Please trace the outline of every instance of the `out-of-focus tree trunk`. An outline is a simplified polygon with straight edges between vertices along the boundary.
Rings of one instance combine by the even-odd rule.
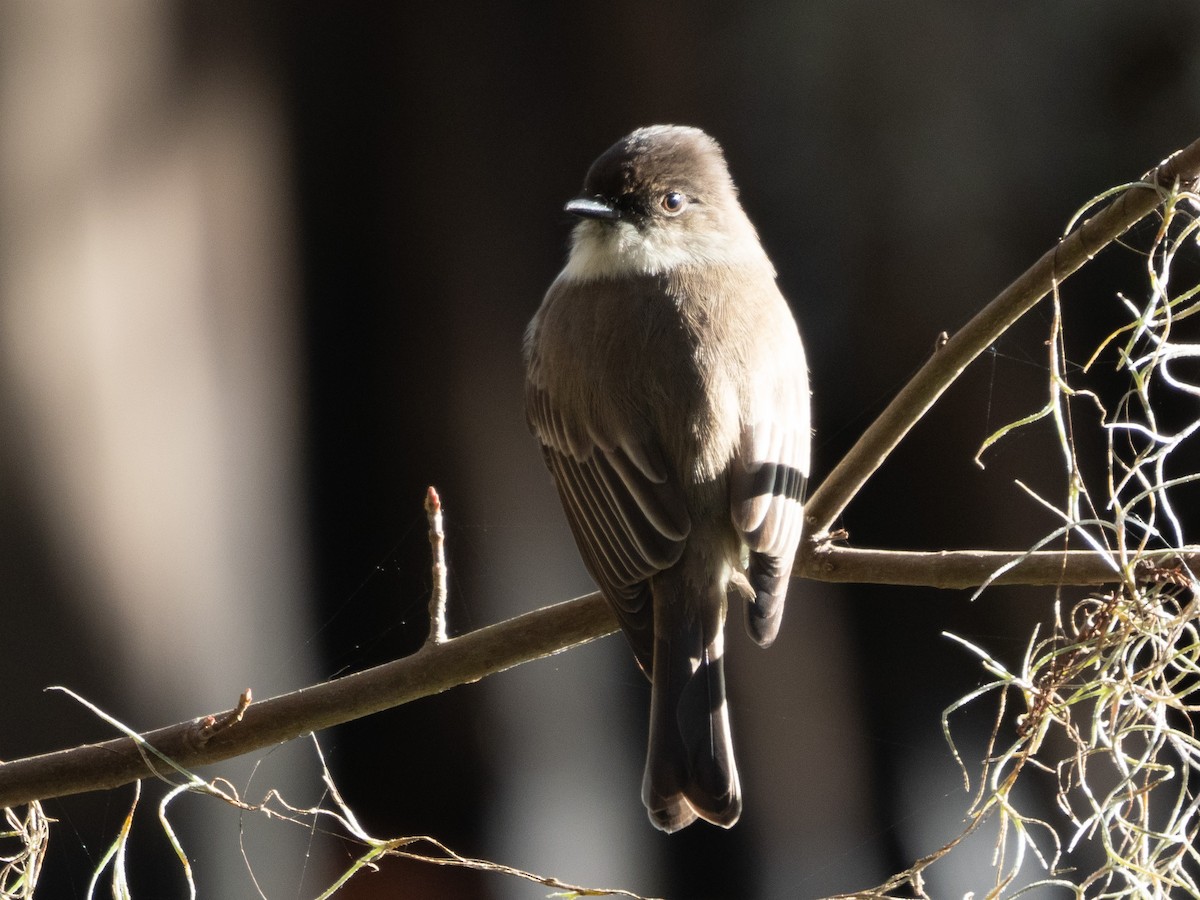
[[[317,676],[307,641],[312,632],[302,548],[297,330],[288,157],[277,78],[259,54],[250,15],[227,9],[228,21],[186,20],[182,4],[55,2],[0,5],[0,484],[5,485],[0,527],[0,587],[5,649],[3,757],[54,748],[69,740],[112,733],[64,697],[41,693],[46,684],[67,684],[137,728],[229,707],[246,686],[263,695],[301,685]],[[173,814],[206,896],[248,896],[251,889],[237,845],[236,815],[208,800],[183,800]],[[276,828],[265,837],[248,821],[247,851],[263,884],[295,891],[306,847],[303,831]],[[109,798],[107,826],[78,811],[66,816],[75,835],[56,825],[45,891],[59,896],[71,845],[105,846],[128,791]],[[253,784],[312,801],[320,786],[309,748],[297,744],[269,757]],[[148,892],[176,896],[184,881],[169,862]],[[155,869],[135,841],[134,887]],[[248,773],[249,761],[224,769],[236,782]]]

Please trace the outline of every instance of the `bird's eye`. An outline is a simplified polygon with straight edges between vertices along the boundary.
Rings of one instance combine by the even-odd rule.
[[[681,193],[675,191],[671,191],[664,194],[660,202],[662,209],[670,215],[678,215],[687,205],[687,197]]]

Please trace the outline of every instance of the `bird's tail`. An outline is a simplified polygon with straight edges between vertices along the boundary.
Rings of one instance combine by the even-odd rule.
[[[642,791],[643,801],[654,825],[665,832],[680,830],[699,817],[723,827],[731,827],[740,817],[742,803],[731,739],[723,666],[723,631],[726,605],[725,592],[714,585],[697,588],[675,574],[664,573],[653,581],[655,637],[648,753]]]

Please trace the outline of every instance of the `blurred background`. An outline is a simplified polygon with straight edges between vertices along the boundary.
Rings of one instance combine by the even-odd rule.
[[[447,508],[452,630],[458,633],[591,590],[522,413],[522,330],[563,261],[569,223],[562,211],[595,155],[636,126],[664,122],[699,125],[717,137],[802,326],[815,385],[817,482],[934,347],[1047,249],[1080,204],[1200,136],[1200,5],[1166,0],[1019,3],[839,2],[310,3],[15,2],[0,3],[0,607],[4,665],[0,759],[111,737],[109,727],[47,685],[68,685],[139,730],[229,708],[246,686],[261,698],[413,652],[426,634],[429,579],[423,491],[435,483]],[[796,582],[779,642],[764,653],[731,628],[729,678],[747,811],[732,832],[698,825],[670,838],[651,829],[639,800],[648,688],[617,636],[319,736],[343,795],[376,837],[429,833],[460,852],[582,883],[675,898],[808,898],[873,885],[956,834],[970,800],[941,734],[940,710],[984,680],[976,660],[940,634],[953,630],[1017,665],[1033,622],[1049,619],[1053,591],[944,592]],[[841,522],[856,545],[895,548],[1026,547],[1056,523],[1012,485],[1017,476],[1061,498],[1048,439],[1018,435],[975,467],[970,457],[995,428],[1044,404],[1046,311],[1038,310],[972,367],[855,501]],[[206,897],[313,896],[349,863],[353,848],[197,798],[182,798],[171,813]],[[132,800],[129,788],[46,804],[55,824],[40,897],[78,898]],[[353,879],[343,897],[538,898],[548,889],[496,875],[394,862]],[[300,805],[323,791],[313,748],[302,742],[211,769],[257,800],[272,786]],[[1138,285],[1137,257],[1107,253],[1069,286],[1081,336],[1105,335],[1117,288]],[[184,880],[156,824],[149,784],[130,853],[135,897],[184,896]],[[935,897],[988,887],[986,841],[930,874]],[[960,750],[978,759],[991,726],[991,706],[957,719]]]

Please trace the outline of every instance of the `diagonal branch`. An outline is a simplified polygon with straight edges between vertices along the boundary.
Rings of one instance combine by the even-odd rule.
[[[441,642],[433,641],[411,656],[368,670],[239,708],[148,732],[142,738],[162,754],[186,768],[221,761],[428,696],[611,633],[617,625],[601,596],[597,593],[551,606]],[[1140,186],[1122,192],[1114,202],[1069,235],[944,344],[876,420],[808,501],[808,533],[822,536],[891,451],[970,362],[1020,316],[1092,256],[1156,207],[1160,195],[1154,187]],[[1003,553],[968,551],[923,554],[850,549],[809,541],[801,551],[797,573],[818,580],[957,587],[981,585],[1002,566],[1011,565],[997,584],[1093,584],[1117,578],[1101,556],[1078,552]],[[163,773],[130,737],[111,740],[0,764],[0,808],[86,791],[106,789]],[[1200,140],[1167,160],[1146,177],[1151,186],[1200,177]],[[1196,569],[1200,552],[1191,548],[1150,556],[1167,569],[1180,561]]]
[[[142,738],[160,753],[185,768],[221,761],[429,696],[594,639],[614,631],[617,626],[599,592],[556,604],[438,643],[430,642],[408,657],[246,706],[238,719],[229,713],[199,718],[145,733]],[[87,791],[113,788],[146,777],[174,774],[166,764],[155,764],[131,738],[120,738],[0,764],[0,808]]]
[[[810,537],[825,534],[861,488],[904,437],[970,363],[1051,290],[1159,205],[1161,198],[1158,187],[1194,181],[1200,176],[1200,140],[1167,158],[1143,178],[1143,182],[1120,193],[1115,200],[1060,241],[938,349],[881,413],[813,494],[806,504],[806,528]],[[802,547],[801,557],[812,550],[811,541]]]

